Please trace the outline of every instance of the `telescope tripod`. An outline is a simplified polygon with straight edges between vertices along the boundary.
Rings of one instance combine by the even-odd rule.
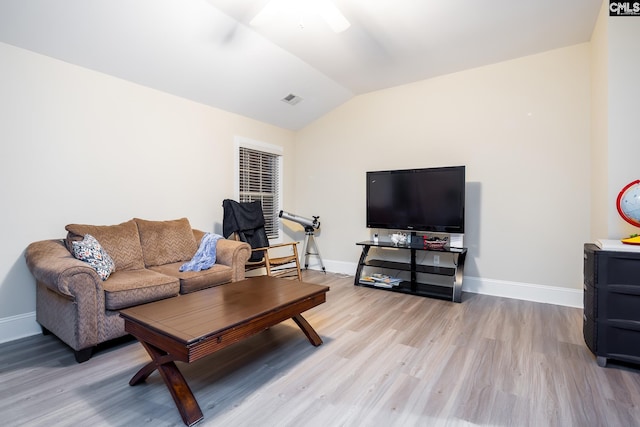
[[[316,256],[318,257],[322,270],[326,275],[326,272],[320,253],[319,249],[314,237],[314,231],[313,227],[305,227],[305,237],[303,249],[304,257],[304,268],[307,269],[309,264],[308,259],[308,255]],[[312,243],[315,248],[315,252],[310,252],[310,246]]]

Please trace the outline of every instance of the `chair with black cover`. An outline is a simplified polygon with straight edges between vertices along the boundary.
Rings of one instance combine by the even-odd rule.
[[[267,276],[282,277],[296,277],[301,281],[301,272],[297,249],[298,242],[292,242],[270,245],[266,232],[263,209],[260,201],[246,202],[239,202],[225,198],[223,202],[224,215],[223,220],[223,234],[225,238],[233,238],[248,243],[252,249],[252,255],[245,265],[247,271],[265,267]]]

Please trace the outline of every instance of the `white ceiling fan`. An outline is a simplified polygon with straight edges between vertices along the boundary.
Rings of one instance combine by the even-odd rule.
[[[339,33],[346,30],[350,27],[350,23],[344,16],[331,0],[270,0],[254,18],[250,21],[250,25],[258,27],[280,19],[284,19],[296,23],[299,27],[303,29],[306,21],[318,16],[322,18],[326,23],[334,32]]]

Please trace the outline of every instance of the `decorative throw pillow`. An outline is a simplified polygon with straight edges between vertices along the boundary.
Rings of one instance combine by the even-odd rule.
[[[133,219],[126,222],[115,225],[98,225],[76,224],[68,224],[65,228],[68,232],[67,237],[65,242],[69,252],[73,253],[72,241],[81,241],[87,233],[99,241],[104,250],[108,252],[110,256],[113,260],[118,271],[143,269],[145,267],[138,228]]]
[[[187,218],[163,221],[153,221],[134,218],[138,228],[144,261],[146,267],[158,266],[178,262],[182,262],[190,260],[194,255],[198,248],[198,244],[196,240],[190,224]]]
[[[94,237],[89,234],[85,234],[83,240],[72,242],[74,257],[80,260],[88,263],[91,267],[95,269],[99,276],[103,281],[106,280],[115,269],[115,263]]]

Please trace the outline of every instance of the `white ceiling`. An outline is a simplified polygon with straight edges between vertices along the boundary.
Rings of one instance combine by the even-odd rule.
[[[0,41],[209,105],[289,129],[300,129],[356,95],[475,67],[589,41],[603,0],[333,0],[335,4],[350,22],[352,27],[341,33],[333,33],[324,21],[308,19],[302,29],[298,22],[281,22],[253,28],[248,23],[263,7],[267,0],[1,0],[0,5]],[[279,101],[291,92],[304,100],[294,106]]]

